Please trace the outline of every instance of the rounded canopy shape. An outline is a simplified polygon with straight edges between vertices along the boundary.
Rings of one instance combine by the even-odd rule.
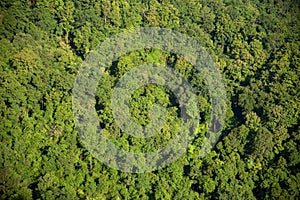
[[[153,123],[143,129],[130,120],[128,107],[130,94],[140,86],[153,83],[168,87],[178,99],[181,112],[181,125],[180,130],[165,147],[152,152],[140,153],[128,152],[119,147],[109,140],[101,131],[95,107],[95,95],[98,82],[105,68],[115,61],[121,56],[130,52],[147,48],[160,49],[180,55],[194,66],[203,76],[207,85],[212,103],[212,114],[209,132],[206,137],[201,148],[202,157],[211,149],[218,139],[221,131],[225,116],[226,106],[226,94],[222,79],[213,61],[207,53],[195,40],[181,33],[168,29],[152,27],[146,27],[127,31],[117,34],[101,43],[95,50],[91,51],[82,65],[76,78],[73,91],[73,109],[75,124],[81,141],[86,148],[101,162],[111,167],[125,172],[142,173],[156,170],[166,166],[173,162],[185,153],[189,144],[193,139],[200,119],[197,101],[197,97],[193,92],[192,88],[188,82],[176,71],[164,66],[151,64],[135,67],[124,75],[119,81],[115,88],[111,99],[114,117],[119,127],[127,133],[137,137],[151,137],[160,129],[161,123]],[[153,115],[151,120],[155,121],[164,122],[164,115],[163,108],[157,105],[152,108]],[[144,77],[148,77],[147,81],[141,77],[142,72]]]

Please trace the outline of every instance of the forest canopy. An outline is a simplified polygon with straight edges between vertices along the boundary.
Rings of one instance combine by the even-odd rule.
[[[0,191],[0,199],[184,199],[300,199],[300,114],[300,23],[299,2],[291,0],[286,1],[276,0],[259,1],[227,0],[89,0],[1,0],[0,5]],[[142,49],[128,53],[109,65],[98,84],[95,100],[95,107],[100,125],[105,135],[118,146],[128,151],[141,152],[148,152],[166,145],[178,131],[180,124],[180,115],[178,102],[170,90],[159,85],[151,84],[141,87],[132,94],[130,101],[130,111],[132,120],[144,127],[151,122],[150,106],[157,102],[165,108],[165,122],[158,134],[148,139],[135,138],[121,131],[113,117],[110,102],[112,91],[118,80],[129,70],[137,66],[148,62],[166,64],[174,69],[187,79],[194,88],[199,106],[200,119],[195,138],[184,155],[167,167],[145,173],[126,173],[109,167],[97,160],[84,146],[80,140],[75,126],[72,108],[72,92],[75,79],[82,64],[92,50],[106,39],[120,32],[141,27],[160,27],[170,29],[187,35],[201,44],[213,59],[224,80],[227,99],[226,119],[219,139],[215,147],[204,157],[199,157],[199,150],[208,129],[212,104],[204,78],[182,57],[164,50],[152,49]]]

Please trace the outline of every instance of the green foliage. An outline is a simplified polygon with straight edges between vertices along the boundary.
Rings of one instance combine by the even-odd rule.
[[[143,1],[123,0],[30,0],[1,0],[0,5],[0,194],[0,199],[300,199],[300,160],[299,156],[300,140],[299,118],[300,114],[300,69],[299,6],[296,1],[245,1],[205,0],[201,1],[163,0],[147,0]],[[203,77],[184,58],[166,51],[155,49],[143,49],[125,54],[105,70],[97,88],[95,108],[103,131],[114,143],[128,151],[141,152],[152,151],[167,144],[178,131],[180,127],[180,110],[174,94],[166,88],[156,85],[145,85],[134,92],[130,101],[131,120],[144,126],[151,123],[151,108],[155,103],[160,105],[166,109],[166,122],[155,137],[141,139],[130,136],[119,128],[113,118],[110,99],[114,85],[129,70],[146,63],[155,63],[166,64],[176,70],[189,81],[198,97],[201,118],[194,141],[190,144],[186,154],[166,168],[143,174],[133,174],[125,173],[109,168],[97,160],[86,150],[78,139],[73,120],[72,105],[72,88],[79,67],[90,51],[107,38],[118,32],[143,26],[158,26],[176,30],[192,37],[203,45],[214,59],[225,80],[229,107],[221,139],[213,150],[205,158],[199,158],[200,148],[206,133],[211,115],[211,100]]]

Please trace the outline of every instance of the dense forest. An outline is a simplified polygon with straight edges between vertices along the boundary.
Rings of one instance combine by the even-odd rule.
[[[261,0],[106,0],[1,0],[0,5],[0,117],[0,199],[178,199],[300,199],[300,194],[300,43],[300,23],[299,0]],[[167,64],[189,80],[196,94],[200,112],[200,120],[196,135],[185,154],[168,166],[147,173],[127,173],[112,168],[102,163],[82,144],[75,126],[72,105],[72,93],[75,79],[82,64],[92,50],[107,38],[123,31],[141,27],[161,27],[177,31],[187,35],[197,41],[210,54],[223,78],[226,91],[226,119],[218,141],[211,151],[204,157],[199,157],[199,150],[207,131],[211,113],[211,100],[203,76],[195,71],[192,65],[180,56],[161,49],[143,49],[128,53],[109,65],[99,81],[95,101],[95,107],[100,125],[105,135],[118,146],[128,151],[137,152],[147,152],[164,146],[178,131],[180,115],[176,98],[170,90],[161,86],[149,84],[138,88],[130,98],[130,111],[132,120],[144,126],[151,122],[151,105],[158,103],[165,108],[166,118],[162,127],[158,134],[148,139],[133,137],[122,131],[114,119],[110,103],[113,87],[126,72],[136,66],[149,62]]]

